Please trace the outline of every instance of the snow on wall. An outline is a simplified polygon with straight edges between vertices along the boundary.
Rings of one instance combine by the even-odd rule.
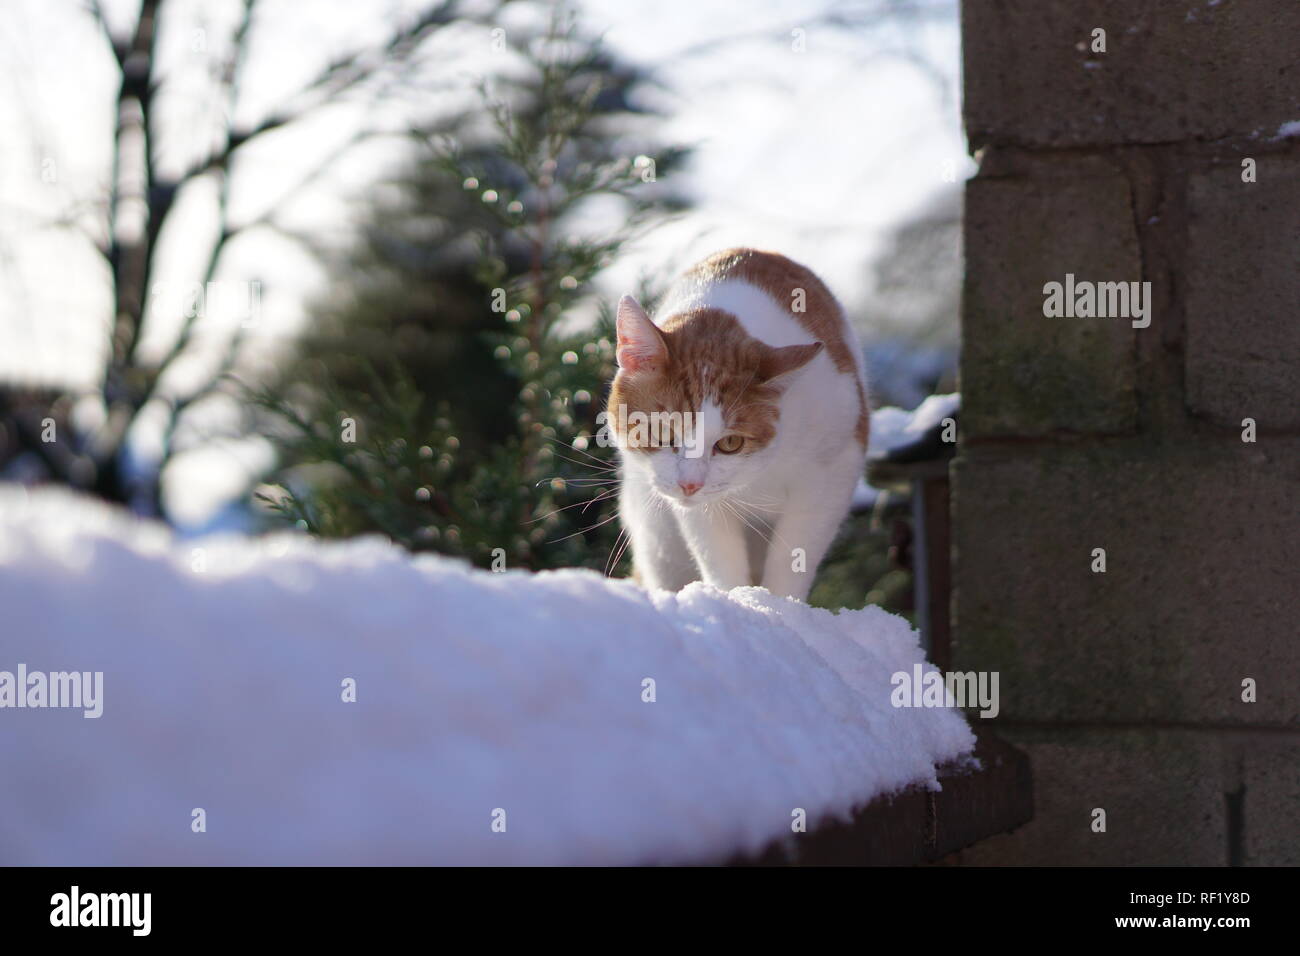
[[[886,458],[896,450],[916,442],[946,418],[956,416],[960,410],[960,393],[930,395],[912,411],[889,406],[878,408],[872,412],[870,423],[868,458]]]
[[[719,861],[791,834],[792,809],[806,809],[809,827],[911,783],[935,784],[935,765],[968,752],[974,739],[958,711],[892,708],[890,677],[923,658],[907,622],[875,608],[832,614],[746,588],[726,594],[697,585],[671,595],[582,571],[492,574],[439,558],[412,558],[377,538],[325,545],[297,535],[175,542],[166,531],[67,492],[0,486],[0,671],[103,671],[102,717],[70,709],[0,709],[0,864],[627,864]],[[342,702],[344,678],[356,680],[356,703]],[[206,813],[206,833],[191,832],[193,809]],[[655,680],[655,702],[642,701],[645,678]],[[505,832],[492,832],[496,810],[505,811]]]

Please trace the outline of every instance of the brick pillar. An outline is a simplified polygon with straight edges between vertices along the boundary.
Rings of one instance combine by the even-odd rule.
[[[1000,672],[1001,710],[994,729],[1032,755],[1037,819],[964,853],[963,863],[1300,864],[1300,132],[1287,124],[1300,119],[1300,5],[1297,1],[965,0],[963,15],[966,127],[981,168],[966,192],[962,367],[963,431],[954,470],[954,668]],[[1128,318],[1047,317],[1044,285],[1075,280],[1151,283],[1150,326],[1136,329]],[[1257,682],[1257,702],[1241,699],[1247,677]],[[1256,441],[1243,441],[1243,419],[1255,420]],[[1092,570],[1096,548],[1105,549],[1106,572]],[[1091,828],[1097,807],[1106,812],[1106,832]]]

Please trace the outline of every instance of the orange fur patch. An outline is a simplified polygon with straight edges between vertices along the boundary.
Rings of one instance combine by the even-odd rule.
[[[869,415],[866,395],[857,371],[858,365],[845,335],[846,319],[840,306],[824,283],[810,270],[780,254],[745,248],[734,248],[713,254],[687,271],[687,276],[702,282],[715,282],[730,279],[743,280],[764,291],[811,335],[824,344],[837,370],[852,375],[857,385],[859,412],[854,435],[865,448],[869,431]],[[804,311],[794,311],[800,289]]]
[[[733,315],[723,310],[700,308],[676,315],[661,329],[670,354],[666,369],[630,374],[621,370],[616,376],[608,399],[609,423],[617,433],[620,422],[616,410],[624,405],[629,413],[696,412],[709,400],[722,407],[728,429],[748,439],[740,454],[752,453],[767,445],[774,437],[779,414],[780,387],[762,380],[759,371],[776,350],[749,335]],[[633,450],[651,452],[654,447],[640,447]],[[619,432],[620,442],[627,437]]]

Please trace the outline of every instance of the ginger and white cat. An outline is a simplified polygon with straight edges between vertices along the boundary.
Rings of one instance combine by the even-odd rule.
[[[631,539],[634,573],[645,586],[676,590],[697,579],[722,589],[757,584],[779,595],[806,600],[817,568],[847,511],[864,466],[869,420],[861,354],[855,335],[836,299],[811,271],[776,253],[734,248],[714,255],[693,267],[670,288],[654,321],[630,295],[620,299],[617,312],[617,373],[610,392],[608,416],[621,459],[620,517]]]

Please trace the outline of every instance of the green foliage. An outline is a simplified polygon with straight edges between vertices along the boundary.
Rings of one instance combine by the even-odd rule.
[[[871,513],[855,514],[846,519],[834,543],[820,566],[809,600],[811,605],[834,610],[842,608],[858,609],[872,603],[914,621],[911,572],[898,567],[891,554],[890,528],[893,521],[904,516],[909,509],[903,501],[886,509],[885,520],[879,522]]]
[[[413,550],[437,550],[489,566],[499,557],[510,567],[607,566],[616,555],[617,526],[611,450],[598,446],[596,416],[614,371],[611,311],[592,297],[593,282],[629,241],[682,204],[657,181],[680,163],[682,150],[652,149],[640,138],[637,112],[627,96],[641,78],[585,39],[560,14],[546,35],[515,41],[521,67],[498,91],[482,90],[485,108],[418,136],[421,156],[377,204],[349,261],[339,264],[337,286],[280,379],[254,395],[284,464],[272,478],[280,492],[263,497],[275,511],[315,534],[334,538],[376,531]],[[617,204],[619,228],[607,234],[578,230],[579,222],[594,203]]]

